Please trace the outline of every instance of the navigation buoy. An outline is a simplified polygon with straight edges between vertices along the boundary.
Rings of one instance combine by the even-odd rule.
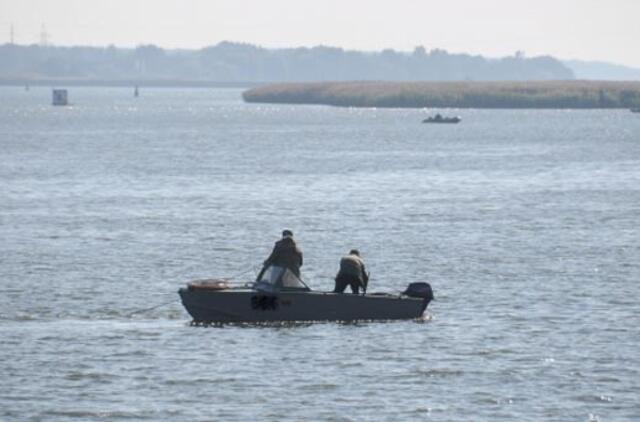
[[[68,105],[68,94],[66,89],[53,89],[52,96],[52,104],[55,106],[64,106]]]

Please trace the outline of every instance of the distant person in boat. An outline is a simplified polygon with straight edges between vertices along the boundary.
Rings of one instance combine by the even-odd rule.
[[[264,261],[262,269],[256,280],[261,279],[264,273],[269,266],[274,265],[290,269],[299,279],[300,275],[300,268],[303,263],[303,253],[297,245],[293,237],[293,234],[291,230],[284,230],[282,233],[282,238],[276,242],[270,256]]]
[[[347,286],[349,285],[353,294],[358,294],[361,287],[365,294],[369,277],[366,271],[364,261],[361,257],[359,251],[356,249],[352,249],[349,253],[341,258],[340,263],[340,269],[335,278],[335,284],[334,293],[343,293]]]

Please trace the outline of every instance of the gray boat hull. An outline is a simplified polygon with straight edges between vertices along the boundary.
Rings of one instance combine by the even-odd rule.
[[[453,117],[455,118],[444,118],[440,119],[428,118],[423,120],[422,123],[431,123],[452,124],[456,124],[461,122],[461,119],[457,117]]]
[[[250,289],[228,289],[218,290],[183,288],[178,291],[184,307],[192,317],[194,323],[253,323],[291,321],[336,321],[413,319],[421,317],[430,299],[410,297],[402,295],[378,294],[358,295],[308,291],[288,291],[273,293],[266,293]]]

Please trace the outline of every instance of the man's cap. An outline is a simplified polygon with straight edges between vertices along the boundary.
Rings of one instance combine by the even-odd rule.
[[[291,237],[293,236],[293,232],[291,230],[285,229],[282,233],[282,237],[290,236]]]
[[[355,249],[351,249],[353,250],[350,250],[349,254],[354,255],[360,256],[360,254],[359,250]]]

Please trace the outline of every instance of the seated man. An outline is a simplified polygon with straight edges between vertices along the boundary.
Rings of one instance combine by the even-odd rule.
[[[284,230],[282,233],[282,238],[276,242],[270,256],[264,261],[262,269],[256,280],[260,280],[265,271],[269,266],[274,265],[290,269],[299,279],[300,275],[300,268],[303,263],[303,256],[302,252],[298,247],[293,237],[293,233],[289,230]]]
[[[352,249],[349,254],[341,258],[339,271],[335,278],[335,284],[334,293],[343,293],[347,285],[349,285],[353,294],[359,293],[359,289],[361,286],[365,294],[368,282],[368,275],[366,271],[364,262],[357,249]]]

